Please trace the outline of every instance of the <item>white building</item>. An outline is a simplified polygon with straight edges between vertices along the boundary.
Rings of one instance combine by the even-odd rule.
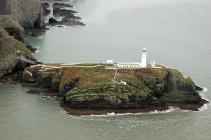
[[[121,69],[138,69],[142,67],[141,64],[142,63],[117,63],[116,66],[116,68]]]
[[[151,63],[151,67],[155,67],[155,61],[152,61]]]
[[[146,68],[147,65],[146,60],[147,55],[146,50],[144,47],[142,50],[142,58],[141,63],[139,62],[134,62],[136,63],[130,62],[132,63],[124,63],[126,62],[120,63],[114,63],[113,60],[107,60],[106,63],[108,64],[112,64],[113,62],[113,66],[111,67],[106,67],[106,69],[135,69]]]
[[[144,47],[142,50],[142,56],[141,65],[142,67],[146,67],[147,63],[146,62],[146,54],[147,56],[146,49]]]

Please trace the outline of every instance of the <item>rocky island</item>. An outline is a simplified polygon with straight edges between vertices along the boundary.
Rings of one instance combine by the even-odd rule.
[[[148,67],[133,69],[107,69],[107,67],[111,65],[105,63],[89,64],[36,64],[38,63],[32,54],[33,50],[27,43],[24,37],[27,31],[29,36],[35,34],[34,31],[45,29],[44,17],[50,13],[48,4],[43,4],[38,0],[18,0],[26,6],[18,7],[17,1],[11,0],[0,0],[1,5],[0,8],[0,78],[1,82],[15,81],[29,86],[29,93],[39,93],[43,91],[42,89],[47,89],[47,92],[60,98],[61,106],[65,108],[70,114],[80,115],[95,114],[100,114],[110,112],[114,112],[118,113],[123,112],[146,112],[156,110],[166,110],[171,106],[175,106],[183,109],[196,110],[208,102],[201,98],[198,92],[203,89],[197,86],[196,86],[190,77],[186,76],[178,70],[161,65],[156,65],[157,68]],[[49,25],[59,25],[63,23],[66,25],[76,25],[74,24],[85,25],[80,22],[80,18],[74,15],[75,11],[63,9],[65,7],[73,7],[70,5],[57,3],[52,6],[54,7],[53,14],[57,16],[64,16],[62,21],[58,21],[53,18],[49,18]],[[34,10],[28,11],[30,6],[33,6]],[[43,10],[40,6],[44,7],[45,14],[43,16]]]
[[[160,69],[150,68],[117,70],[116,77],[114,81],[115,70],[110,69],[106,69],[107,64],[77,64],[73,65],[55,64],[40,64],[27,67],[24,71],[21,80],[23,82],[33,84],[40,88],[40,87],[49,89],[55,95],[62,97],[61,105],[71,114],[79,115],[96,114],[100,114],[108,112],[146,112],[156,110],[164,110],[169,108],[169,106],[175,106],[184,109],[196,110],[204,104],[208,102],[202,99],[197,91],[201,90],[201,88],[195,85],[190,77],[185,77],[181,72],[176,69],[168,68],[162,65]],[[37,91],[37,89],[33,91]]]

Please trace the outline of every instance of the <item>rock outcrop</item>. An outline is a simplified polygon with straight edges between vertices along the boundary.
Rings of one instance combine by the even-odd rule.
[[[31,52],[29,51],[24,43],[16,39],[12,36],[9,35],[4,29],[0,27],[0,78],[8,74],[22,70],[26,67],[30,65],[16,58],[19,56],[23,56],[23,57],[31,60],[35,60],[31,54]]]
[[[51,10],[49,10],[50,5],[46,2],[44,2],[42,3],[43,11],[44,16],[48,16],[50,14]]]
[[[82,22],[80,17],[75,14],[79,13],[73,10],[72,11],[73,6],[69,4],[64,1],[59,1],[61,2],[54,2],[52,9],[53,17],[49,18],[48,23],[47,25],[56,26],[61,27],[62,25],[71,26],[84,26],[86,25]],[[49,10],[50,8],[48,3],[44,2],[43,5],[43,7],[45,15],[48,15],[50,11]],[[58,20],[59,19],[61,20]]]
[[[58,65],[60,64],[52,65],[37,65],[30,67],[26,68],[23,75],[23,81],[27,82],[31,82],[33,81],[39,86],[50,89],[64,98],[64,102],[68,107],[79,108],[146,108],[154,106],[163,106],[169,103],[188,104],[200,104],[199,106],[204,105],[200,103],[202,99],[196,91],[196,87],[190,77],[186,77],[179,70],[164,67],[156,69],[150,68],[139,69],[131,70],[118,70],[117,75],[115,81],[113,78],[115,74],[114,70],[105,69],[105,65],[101,64],[95,65]]]
[[[26,29],[30,29],[34,28],[36,29],[40,29],[45,27],[43,16],[43,11],[42,7],[41,2],[40,0],[0,0],[0,15],[10,15],[15,18],[17,19],[17,20],[21,25],[23,27]]]
[[[60,3],[56,2],[53,4],[53,8],[61,8],[74,7],[72,5],[68,4]]]

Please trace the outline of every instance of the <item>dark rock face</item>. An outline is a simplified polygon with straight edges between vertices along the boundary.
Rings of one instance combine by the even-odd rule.
[[[61,25],[74,26],[74,25],[85,26],[85,24],[80,21],[73,19],[69,18],[71,19],[65,18],[64,18],[60,21],[57,20],[53,18],[50,18],[49,21],[49,25],[53,25],[53,26],[57,25]]]
[[[49,25],[60,25],[75,26],[73,25],[85,26],[85,24],[79,20],[81,20],[81,18],[80,17],[73,15],[78,12],[75,11],[66,9],[56,8],[54,8],[53,12],[54,16],[61,16],[63,17],[61,21],[55,20],[57,19],[51,18],[49,20]],[[65,6],[65,5],[66,4],[62,5]]]
[[[44,2],[42,4],[43,9],[44,8],[49,8],[50,6],[48,3]]]
[[[66,9],[56,8],[54,8],[53,11],[53,15],[56,16],[64,16],[71,15],[78,12],[75,11]]]
[[[57,20],[53,18],[49,18],[49,25],[59,25],[60,23],[60,21],[57,21]]]
[[[60,8],[73,7],[73,6],[69,4],[59,3],[54,3],[53,6],[53,8]]]
[[[60,2],[60,3],[55,2],[53,5],[53,16],[55,17],[59,17],[62,19],[59,21],[54,18],[50,18],[49,21],[49,25],[53,25],[53,26],[57,25],[62,26],[60,25],[75,26],[73,25],[85,26],[85,24],[79,20],[81,20],[82,19],[74,14],[79,13],[73,10],[68,9],[74,7],[71,5]]]
[[[85,26],[85,24],[79,20],[81,20],[82,19],[74,14],[79,13],[73,10],[69,9],[74,7],[73,6],[69,4],[66,4],[65,1],[61,0],[58,1],[60,2],[56,2],[56,0],[54,1],[52,8],[53,8],[52,13],[53,11],[53,17],[50,17],[47,24],[48,25],[62,27],[62,25],[73,26],[77,25],[80,26]],[[46,16],[48,16],[51,12],[51,8],[49,4],[45,1],[43,1],[42,4],[43,9],[45,17]],[[62,20],[60,20],[56,19],[58,18]]]
[[[49,10],[49,6],[50,7],[48,3],[43,2],[42,4],[44,16],[48,16],[50,14],[51,10]]]
[[[0,0],[1,5],[0,6],[0,14],[3,15],[10,15],[17,19],[23,28],[24,27],[25,29],[38,28],[43,28],[45,27],[43,15],[43,12],[40,0]]]

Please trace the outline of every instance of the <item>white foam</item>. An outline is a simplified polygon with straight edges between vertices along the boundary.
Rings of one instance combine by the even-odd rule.
[[[99,115],[93,115],[95,114],[89,115],[84,115],[85,118],[86,116],[89,117],[104,117],[115,116],[117,115],[113,112],[110,112],[112,113],[108,113]]]
[[[210,104],[211,105],[209,100],[205,95],[204,93],[208,91],[208,88],[204,87],[202,87],[203,90],[199,92],[200,95],[202,99],[203,99],[209,102],[209,103],[204,104],[202,107],[199,108],[198,107],[199,111],[203,111],[209,108]]]
[[[201,108],[200,106],[199,111],[203,111],[207,109],[208,109],[208,108],[210,105],[210,103],[206,103],[208,104],[204,104]]]
[[[203,87],[202,88],[203,90],[199,92],[199,94],[203,100],[204,99],[208,101],[209,102],[210,102],[208,98],[206,97],[204,93],[205,93],[209,90],[207,88]]]
[[[83,117],[106,117],[121,116],[134,115],[149,114],[156,114],[167,113],[175,111],[175,110],[179,108],[175,107],[169,107],[169,109],[161,111],[156,110],[148,112],[144,112],[134,113],[114,113],[114,112],[98,115],[83,115]]]
[[[202,92],[207,92],[208,90],[208,88],[204,87],[201,88],[203,89]]]

